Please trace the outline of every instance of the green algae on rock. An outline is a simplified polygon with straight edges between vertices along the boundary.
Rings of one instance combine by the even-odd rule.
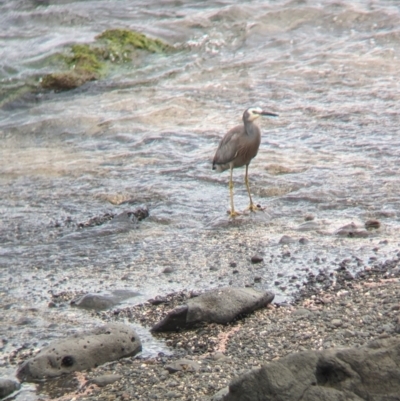
[[[161,52],[171,50],[173,49],[173,47],[162,41],[158,39],[152,39],[143,34],[138,32],[125,29],[110,29],[105,31],[101,34],[96,37],[97,40],[105,40],[109,45],[114,46],[118,48],[122,51],[126,51],[132,48],[146,50],[152,52]]]
[[[42,88],[58,91],[69,90],[80,86],[89,81],[97,80],[106,74],[107,68],[110,63],[114,63],[130,61],[133,57],[132,53],[135,49],[148,51],[154,53],[163,52],[174,48],[158,39],[152,39],[141,33],[124,29],[110,29],[97,36],[95,44],[78,44],[71,46],[69,54],[61,56],[62,61],[71,69],[67,71],[52,73],[44,76],[41,82]]]

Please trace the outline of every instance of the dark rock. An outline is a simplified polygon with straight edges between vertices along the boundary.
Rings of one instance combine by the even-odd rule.
[[[260,255],[254,255],[251,259],[251,263],[255,264],[260,263],[264,260],[263,259]]]
[[[299,243],[303,245],[308,243],[309,241],[307,238],[303,237],[299,239]]]
[[[169,302],[167,297],[157,296],[155,298],[151,299],[148,300],[149,303],[153,305],[158,305],[162,304],[167,303]]]
[[[172,331],[184,328],[189,328],[201,322],[225,324],[265,306],[273,301],[274,294],[270,292],[262,292],[247,288],[238,288],[227,287],[219,289],[211,290],[195,298],[192,298],[187,301],[187,305],[179,306],[168,313],[166,317],[152,328],[153,332],[166,331]]]
[[[175,373],[179,371],[187,371],[194,372],[199,370],[200,369],[200,365],[196,362],[191,360],[185,359],[182,359],[174,361],[173,362],[165,366],[165,369],[170,373]]]
[[[139,338],[133,329],[126,325],[113,323],[94,330],[88,333],[78,334],[62,340],[55,341],[40,351],[36,356],[25,361],[19,368],[17,372],[17,376],[20,380],[27,381],[32,381],[59,376],[68,373],[75,371],[81,371],[98,366],[107,362],[134,355],[141,351],[141,343]]]
[[[6,379],[0,378],[0,399],[7,397],[7,396],[20,388],[20,383],[10,379]]]
[[[260,276],[255,276],[254,278],[254,282],[260,282],[262,279],[262,277]]]
[[[332,401],[357,400],[369,400],[373,401],[388,400],[399,400],[400,388],[400,337],[395,337],[375,341],[361,348],[335,349],[319,351],[308,351],[292,354],[263,366],[259,369],[255,369],[233,380],[229,386],[229,393],[222,398],[223,401],[272,400],[283,401],[315,401],[328,400]]]
[[[367,230],[378,229],[380,228],[381,224],[378,220],[369,220],[365,222],[365,227]]]
[[[171,267],[166,267],[163,271],[163,273],[168,274],[175,272],[173,271],[175,270]]]
[[[92,383],[100,387],[104,387],[107,385],[112,384],[117,381],[121,379],[122,377],[121,375],[113,374],[109,374],[105,375],[99,376],[90,380],[90,383]]]
[[[230,267],[234,268],[237,267],[237,263],[235,262],[230,262]]]
[[[58,91],[62,91],[74,89],[80,86],[89,81],[92,81],[98,79],[98,74],[84,71],[75,72],[77,71],[66,71],[68,72],[55,73],[49,74],[43,77],[41,84],[43,88]]]
[[[147,208],[139,208],[133,211],[125,211],[119,214],[110,213],[106,213],[103,215],[94,217],[84,222],[77,224],[78,228],[85,228],[98,226],[111,221],[114,223],[122,221],[141,221],[149,216],[149,212]]]

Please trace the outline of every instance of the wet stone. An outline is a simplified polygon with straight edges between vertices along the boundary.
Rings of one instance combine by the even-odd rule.
[[[107,296],[100,295],[94,294],[86,294],[77,300],[71,301],[71,305],[77,307],[86,309],[103,310],[110,308],[116,305],[117,301],[111,297]]]
[[[380,228],[381,224],[378,220],[369,220],[365,222],[365,227],[367,230],[378,229]]]
[[[369,234],[366,230],[359,227],[354,223],[353,222],[349,224],[342,227],[336,231],[336,235],[343,237],[354,238],[364,238],[369,236]]]
[[[136,333],[130,326],[118,323],[110,323],[91,331],[75,335],[59,340],[53,342],[43,349],[35,356],[27,360],[18,368],[17,377],[23,381],[34,381],[39,379],[52,378],[76,371],[86,370],[99,365],[122,358],[136,355],[142,348],[140,340]],[[121,344],[117,348],[115,344]],[[48,360],[52,361],[51,365]]]
[[[296,238],[295,240],[294,238],[287,235],[283,235],[279,241],[279,244],[288,244],[296,242]]]
[[[21,387],[20,385],[21,384],[16,381],[10,379],[6,379],[0,378],[0,399],[2,399],[6,397]]]
[[[107,385],[112,384],[117,381],[121,379],[122,377],[121,375],[117,375],[109,374],[110,375],[105,375],[99,376],[90,380],[90,382],[100,387],[103,387]]]
[[[337,327],[338,327],[342,326],[343,322],[339,319],[333,319],[331,322],[332,326]]]
[[[320,225],[318,222],[312,221],[306,221],[298,226],[297,229],[297,230],[302,232],[309,231],[314,231],[320,229]]]
[[[175,373],[181,371],[191,372],[195,372],[199,370],[200,369],[200,365],[196,362],[191,360],[185,359],[181,359],[173,362],[165,366],[165,368],[170,374]]]
[[[260,263],[263,261],[263,257],[259,255],[254,255],[253,257],[252,255],[251,262],[251,263],[255,264]]]

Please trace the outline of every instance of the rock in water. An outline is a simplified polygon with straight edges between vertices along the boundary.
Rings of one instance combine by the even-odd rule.
[[[110,296],[101,295],[93,294],[85,294],[77,300],[71,301],[71,305],[81,308],[88,309],[101,310],[108,309],[116,305],[118,302]]]
[[[366,346],[358,348],[342,349],[332,349],[320,351],[308,351],[292,354],[270,363],[258,369],[253,370],[238,378],[233,380],[229,386],[229,392],[220,399],[224,401],[270,400],[283,401],[316,401],[369,400],[373,401],[388,400],[400,400],[400,337],[395,337],[387,339],[374,341]]]
[[[125,357],[136,355],[142,349],[140,340],[136,333],[131,327],[121,324],[108,324],[89,333],[75,335],[65,339],[53,342],[48,346],[44,348],[34,357],[24,362],[19,368],[17,372],[17,377],[23,381],[32,381],[59,376],[63,374],[75,371],[80,371],[99,366],[107,362],[116,360]]]
[[[180,306],[174,309],[160,322],[155,325],[151,330],[156,332],[165,331],[172,331],[184,328],[189,328],[201,322],[225,324],[243,315],[250,313],[271,303],[274,297],[273,292],[262,292],[249,288],[238,288],[227,287],[209,291],[197,297],[188,300],[187,305]]]

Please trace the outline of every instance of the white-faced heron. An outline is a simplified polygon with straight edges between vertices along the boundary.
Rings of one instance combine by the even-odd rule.
[[[253,203],[250,191],[248,179],[248,167],[251,161],[257,154],[261,139],[261,135],[259,127],[255,124],[255,120],[261,116],[272,116],[276,118],[277,114],[265,111],[260,108],[248,108],[243,115],[243,125],[237,126],[228,131],[222,139],[214,156],[212,168],[220,172],[230,169],[230,178],[229,183],[231,210],[230,217],[234,217],[240,214],[234,210],[233,193],[233,184],[232,177],[234,168],[246,166],[245,177],[245,181],[250,201],[249,210],[254,211],[258,209]]]

